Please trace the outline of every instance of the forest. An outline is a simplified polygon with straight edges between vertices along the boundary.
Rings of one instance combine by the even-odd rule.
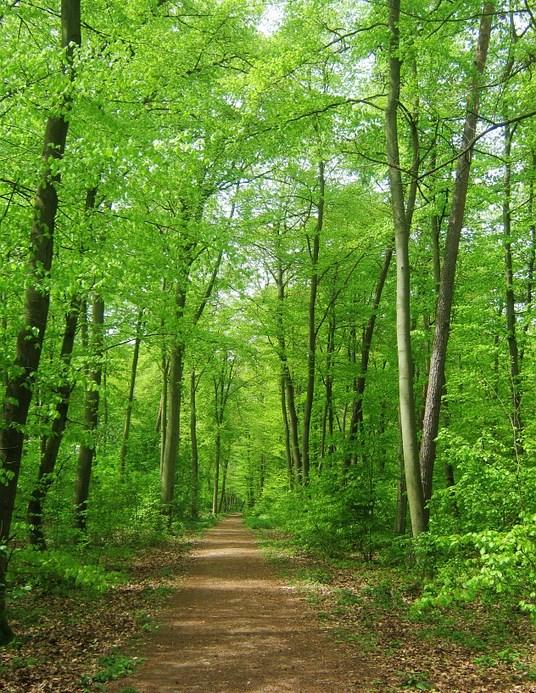
[[[108,574],[95,557],[95,547],[150,546],[212,516],[242,512],[252,527],[277,529],[306,552],[402,567],[418,584],[412,599],[419,609],[504,609],[529,625],[536,619],[536,8],[531,0],[92,0],[0,0],[0,376],[0,644],[21,634],[16,614],[32,589],[46,609],[48,582],[107,589]]]

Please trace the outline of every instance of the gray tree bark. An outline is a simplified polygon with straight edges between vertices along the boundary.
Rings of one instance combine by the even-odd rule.
[[[413,534],[415,537],[425,529],[424,501],[419,466],[413,376],[413,363],[410,333],[410,288],[409,237],[411,222],[406,211],[404,199],[404,190],[400,168],[400,163],[397,116],[400,94],[400,83],[401,62],[399,57],[400,39],[399,29],[400,13],[400,0],[389,0],[389,28],[390,34],[389,57],[389,93],[386,114],[386,139],[392,209],[395,233],[396,266],[397,274],[396,309],[396,322],[399,384],[399,410],[407,494]]]

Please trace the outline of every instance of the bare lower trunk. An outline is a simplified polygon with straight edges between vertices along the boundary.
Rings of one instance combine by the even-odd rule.
[[[295,480],[293,462],[290,441],[290,436],[286,398],[286,385],[284,373],[281,373],[280,380],[280,398],[282,417],[284,430],[285,451],[286,455],[288,478],[289,488],[293,488]]]
[[[221,459],[221,432],[219,424],[216,431],[215,447],[214,470],[213,490],[212,507],[212,514],[216,515],[218,511],[219,483]]]
[[[65,325],[60,355],[63,371],[61,376],[63,381],[56,391],[58,399],[55,409],[55,414],[50,432],[44,441],[41,454],[36,486],[31,494],[27,512],[29,527],[29,542],[41,551],[47,548],[43,528],[43,510],[45,499],[52,482],[59,451],[66,425],[72,386],[69,380],[69,375],[68,371],[71,360],[80,308],[80,301],[77,296],[71,302],[69,311],[65,317]]]
[[[293,469],[293,479],[299,482],[302,478],[301,459],[299,440],[298,419],[295,400],[294,384],[288,363],[283,315],[283,309],[285,297],[284,271],[279,261],[276,278],[278,293],[277,316],[278,350],[281,367],[282,391],[282,399],[286,408],[283,419],[288,425],[290,451]]]
[[[335,342],[336,322],[333,296],[329,312],[327,342],[326,347],[326,365],[325,388],[325,401],[324,410],[322,418],[322,424],[320,454],[318,469],[320,471],[326,454],[333,454],[335,450],[335,446],[333,438],[334,434],[334,413],[333,390],[334,382],[333,371],[335,348]]]
[[[229,459],[226,457],[223,462],[222,475],[221,490],[218,511],[219,514],[225,511],[225,499],[226,491],[227,475]]]
[[[104,316],[104,303],[101,297],[97,296],[93,301],[92,316],[92,344],[93,356],[97,361],[91,369],[85,402],[84,417],[84,433],[86,437],[80,446],[74,499],[75,509],[74,523],[76,528],[82,531],[86,531],[86,524],[90,482],[96,446],[95,437],[98,425],[99,412],[100,389],[102,378],[103,334]]]
[[[395,534],[400,535],[406,534],[407,498],[402,446],[400,444],[399,453],[399,474],[397,482],[397,499],[395,525]]]
[[[136,327],[136,334],[132,359],[131,374],[125,416],[125,420],[122,443],[119,458],[119,471],[120,477],[125,476],[128,447],[135,388],[141,338],[141,332],[143,321],[143,309],[141,309],[138,315]]]
[[[197,419],[196,396],[198,382],[196,376],[195,368],[193,368],[191,373],[190,382],[190,426],[191,448],[191,473],[192,477],[191,500],[191,515],[194,519],[198,517],[199,513],[199,462],[198,453],[197,430]]]
[[[184,345],[178,344],[171,349],[169,361],[167,415],[165,445],[162,462],[161,477],[161,501],[164,512],[171,518],[172,512],[171,507],[174,497],[177,458],[179,447],[182,388],[184,353]]]
[[[316,320],[316,304],[319,281],[318,265],[320,246],[320,239],[323,228],[325,187],[324,162],[321,161],[318,166],[319,199],[318,204],[317,219],[310,252],[311,270],[308,312],[307,376],[306,395],[303,417],[302,444],[302,478],[304,483],[308,482],[310,467],[310,444],[311,422],[316,376],[316,337],[317,333]]]

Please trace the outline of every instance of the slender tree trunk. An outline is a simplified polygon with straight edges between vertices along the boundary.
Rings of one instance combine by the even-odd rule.
[[[102,378],[103,363],[104,301],[100,296],[96,296],[93,302],[92,313],[92,328],[91,343],[95,364],[92,366],[85,398],[84,423],[84,432],[85,438],[80,446],[78,461],[77,475],[75,485],[75,512],[74,523],[76,528],[82,531],[86,530],[87,513],[90,481],[96,446],[95,435],[98,427],[99,411],[100,389]]]
[[[507,125],[504,129],[504,155],[505,165],[503,183],[504,187],[503,200],[503,222],[505,282],[505,299],[507,339],[509,353],[510,367],[511,419],[513,434],[513,448],[516,458],[523,453],[523,427],[521,413],[521,401],[522,397],[521,384],[521,370],[517,334],[516,302],[514,288],[514,277],[512,247],[511,198],[511,150],[514,131]]]
[[[171,518],[172,514],[171,506],[174,496],[177,458],[179,449],[181,402],[182,398],[182,385],[184,358],[184,345],[176,344],[171,348],[167,391],[168,389],[167,417],[165,445],[162,463],[161,478],[161,500],[164,512]]]
[[[61,383],[55,392],[58,399],[50,433],[43,440],[37,482],[31,494],[27,512],[30,531],[29,536],[30,543],[40,550],[46,550],[46,543],[43,530],[43,508],[46,496],[53,480],[53,476],[60,447],[66,426],[72,385],[69,379],[69,372],[80,308],[80,297],[75,297],[71,302],[70,308],[65,317],[65,324],[60,356],[62,364]]]
[[[198,452],[197,429],[197,410],[196,403],[197,381],[195,368],[192,368],[190,380],[190,425],[191,447],[191,465],[192,485],[191,494],[191,515],[195,520],[199,514],[199,463]]]
[[[177,457],[179,448],[183,369],[185,348],[183,343],[176,341],[171,348],[169,357],[167,387],[167,400],[165,445],[162,458],[161,479],[161,501],[163,510],[171,521],[172,513],[172,504],[174,497]],[[175,306],[177,319],[182,320],[186,303],[186,292],[185,282],[179,282],[176,287]]]
[[[335,447],[333,438],[334,434],[334,413],[333,390],[334,381],[333,374],[335,347],[336,320],[334,306],[334,297],[332,296],[331,306],[329,310],[326,351],[325,401],[322,423],[320,454],[318,469],[320,471],[326,452],[326,448],[330,455],[335,451]],[[327,445],[327,440],[329,440],[329,445]]]
[[[285,405],[288,411],[288,417],[284,415],[284,421],[288,422],[289,438],[289,443],[293,466],[293,475],[295,480],[301,481],[302,477],[301,457],[299,441],[299,428],[297,411],[296,407],[294,385],[288,363],[283,315],[283,309],[285,298],[285,286],[283,269],[281,263],[279,263],[276,278],[278,291],[277,318],[277,326],[279,355],[281,366],[281,376],[284,387],[284,395]]]
[[[165,446],[166,446],[167,428],[167,423],[168,419],[167,415],[168,397],[169,360],[166,354],[163,351],[162,356],[162,389],[160,401],[159,412],[160,447],[160,475],[162,474]]]
[[[280,398],[282,417],[284,429],[284,433],[285,449],[287,465],[289,488],[293,489],[295,480],[294,469],[290,441],[290,436],[286,397],[286,384],[284,372],[281,372],[280,379]]]
[[[30,249],[27,274],[28,281],[24,299],[24,321],[18,336],[12,374],[7,376],[4,403],[0,423],[0,466],[8,476],[7,484],[0,484],[0,545],[6,545],[10,538],[11,524],[23,449],[24,431],[32,396],[33,380],[38,368],[48,315],[50,296],[46,281],[52,265],[54,232],[58,202],[57,187],[62,176],[53,162],[63,158],[69,124],[68,113],[69,99],[64,97],[62,107],[58,109],[61,115],[49,116],[46,125],[42,157],[43,161],[43,176],[36,192],[30,236]],[[80,0],[61,0],[61,21],[62,45],[66,50],[66,64],[70,69],[75,48],[81,44]],[[7,553],[0,550],[0,644],[9,642],[13,633],[7,621],[5,587],[7,567]]]
[[[479,31],[478,42],[474,64],[475,71],[467,103],[467,113],[464,126],[461,150],[457,162],[453,199],[447,232],[443,265],[437,307],[435,332],[431,356],[420,453],[420,463],[425,503],[431,498],[434,465],[436,453],[436,440],[438,431],[448,342],[455,281],[455,276],[460,237],[463,224],[474,140],[477,125],[482,76],[485,68],[490,38],[492,20],[495,8],[495,2],[484,2]]]
[[[219,424],[217,424],[215,441],[214,476],[212,508],[212,514],[216,515],[218,511],[219,483],[221,460],[221,429]]]
[[[399,456],[399,474],[397,484],[397,499],[395,525],[395,534],[400,535],[404,535],[406,532],[406,526],[407,508],[408,504],[407,499],[406,484],[404,466],[404,460],[402,446],[400,443],[398,458]]]
[[[358,435],[363,423],[363,401],[365,390],[368,367],[375,325],[383,291],[388,274],[393,254],[393,248],[391,244],[385,251],[382,265],[375,287],[371,313],[366,325],[363,330],[363,337],[361,347],[361,358],[359,374],[354,382],[354,398],[348,439],[349,451],[346,460],[347,467],[355,461],[356,455],[355,447],[357,443]]]
[[[212,512],[215,514],[219,511],[219,483],[222,455],[222,434],[225,418],[225,411],[229,396],[231,387],[233,381],[235,364],[235,358],[230,356],[229,352],[223,352],[220,373],[213,378],[214,392],[214,418],[216,427],[215,450],[215,461]],[[224,482],[226,471],[224,468]]]
[[[303,419],[302,442],[302,475],[304,483],[308,483],[310,467],[310,445],[311,419],[314,397],[316,374],[316,337],[317,333],[316,320],[316,304],[319,281],[318,265],[321,234],[323,229],[324,215],[325,183],[325,162],[320,161],[318,167],[318,175],[319,195],[317,217],[310,253],[311,263],[311,272],[308,313],[307,383]]]
[[[229,458],[225,457],[223,461],[222,472],[222,477],[220,498],[219,502],[218,513],[221,513],[225,511],[225,503],[226,487],[228,466],[229,462]]]
[[[400,167],[397,114],[400,95],[400,72],[401,64],[399,56],[400,38],[399,32],[400,8],[400,0],[389,0],[390,55],[389,59],[390,81],[388,103],[386,113],[386,138],[392,208],[395,234],[397,277],[396,322],[399,381],[399,401],[400,421],[407,492],[413,535],[416,536],[425,529],[424,500],[419,468],[415,407],[413,381],[413,364],[410,333],[410,288],[409,239],[410,225],[404,202],[404,193]]]
[[[129,437],[130,433],[132,412],[139,356],[141,337],[141,333],[143,322],[143,309],[140,309],[137,320],[136,329],[136,334],[132,359],[130,382],[125,417],[125,421],[121,448],[119,458],[119,473],[121,478],[125,476]]]

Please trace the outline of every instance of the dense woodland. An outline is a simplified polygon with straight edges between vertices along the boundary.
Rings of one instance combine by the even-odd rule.
[[[531,1],[417,0],[289,0],[275,4],[242,0],[112,0],[0,1],[0,171],[0,360],[2,412],[0,440],[0,642],[10,641],[9,603],[42,572],[103,581],[95,566],[84,566],[84,546],[159,537],[202,515],[238,511],[291,533],[304,548],[374,561],[380,556],[424,567],[420,604],[500,600],[536,617],[536,201],[536,7]]]

